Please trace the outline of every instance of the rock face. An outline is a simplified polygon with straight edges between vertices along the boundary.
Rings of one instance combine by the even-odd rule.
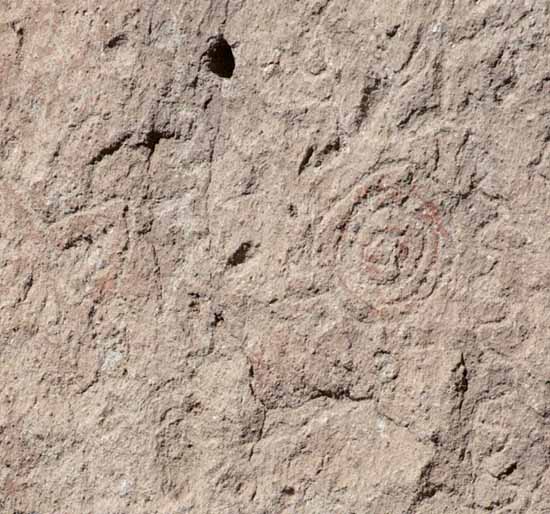
[[[170,0],[3,0],[0,9],[0,210],[0,509],[1,513],[395,514],[550,513],[550,4],[533,0],[244,1]]]

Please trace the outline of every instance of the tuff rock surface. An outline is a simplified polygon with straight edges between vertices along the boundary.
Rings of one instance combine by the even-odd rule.
[[[385,1],[315,0],[264,2],[248,0],[1,0],[0,11],[0,513],[395,514],[550,513],[550,3],[540,0],[389,0]]]

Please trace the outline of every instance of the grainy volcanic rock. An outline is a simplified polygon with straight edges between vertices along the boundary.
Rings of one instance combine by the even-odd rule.
[[[550,513],[550,4],[544,0],[284,0],[271,2],[246,0],[1,0],[0,21],[0,512],[11,514],[401,514]]]

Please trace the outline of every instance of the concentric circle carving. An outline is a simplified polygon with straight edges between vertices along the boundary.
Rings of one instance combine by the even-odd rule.
[[[439,209],[433,199],[429,200],[419,191],[405,180],[391,180],[386,176],[380,176],[358,187],[335,207],[323,221],[317,248],[324,265],[331,266],[347,307],[362,315],[378,315],[397,310],[406,310],[413,303],[428,298],[434,291],[440,281],[447,261],[442,254],[442,248],[449,242],[449,237],[443,225]]]

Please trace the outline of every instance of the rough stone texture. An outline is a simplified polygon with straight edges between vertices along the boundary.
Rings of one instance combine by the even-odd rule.
[[[1,0],[0,13],[0,456],[0,513],[398,514],[550,513],[550,5],[546,0],[224,1],[190,0]]]

